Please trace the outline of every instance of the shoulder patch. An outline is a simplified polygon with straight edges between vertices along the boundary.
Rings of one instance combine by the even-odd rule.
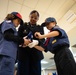
[[[7,20],[6,23],[11,23],[11,20]]]
[[[24,25],[29,25],[29,23],[25,22]]]

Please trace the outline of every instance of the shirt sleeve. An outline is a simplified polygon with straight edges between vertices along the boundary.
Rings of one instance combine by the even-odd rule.
[[[59,28],[54,28],[53,31],[58,31],[59,32],[59,36],[57,37],[63,37],[65,35],[65,31],[63,29]]]
[[[9,29],[5,31],[4,34],[4,38],[8,41],[12,41],[19,44],[23,44],[24,42],[23,38],[21,38],[18,36],[14,35],[14,31],[11,29]],[[9,36],[9,34],[10,34],[10,35]]]

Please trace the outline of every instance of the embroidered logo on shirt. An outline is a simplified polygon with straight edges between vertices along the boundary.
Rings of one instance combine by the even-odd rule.
[[[52,44],[56,43],[58,41],[56,39],[52,41]]]
[[[26,33],[28,31],[24,30],[23,33]]]

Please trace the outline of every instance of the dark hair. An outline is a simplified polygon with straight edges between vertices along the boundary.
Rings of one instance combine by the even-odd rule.
[[[13,20],[19,18],[17,17],[16,16],[12,14],[8,14],[5,18],[5,20]]]
[[[30,15],[34,13],[37,13],[38,17],[40,16],[38,11],[34,10],[30,12]]]

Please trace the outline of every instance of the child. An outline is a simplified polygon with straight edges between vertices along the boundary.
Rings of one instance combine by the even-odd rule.
[[[3,22],[1,26],[0,35],[0,75],[14,75],[14,68],[16,56],[17,50],[17,44],[25,44],[26,45],[30,43],[30,40],[26,39],[25,39],[18,37],[17,33],[16,28],[18,25],[23,23],[22,16],[17,12],[13,12],[9,14],[8,14]]]
[[[60,28],[56,25],[57,23],[55,19],[56,18],[50,17],[45,20],[45,24],[48,30],[50,30],[50,32],[48,34],[42,35],[38,32],[35,33],[36,38],[42,39],[43,38],[47,38],[47,39],[43,45],[39,46],[35,46],[35,48],[41,51],[43,51],[43,50],[47,52],[48,51],[49,51],[54,54],[54,59],[56,66],[58,74],[59,75],[76,75],[75,72],[75,61],[71,52],[69,49],[70,44],[68,38],[68,37],[66,33],[63,29]]]

